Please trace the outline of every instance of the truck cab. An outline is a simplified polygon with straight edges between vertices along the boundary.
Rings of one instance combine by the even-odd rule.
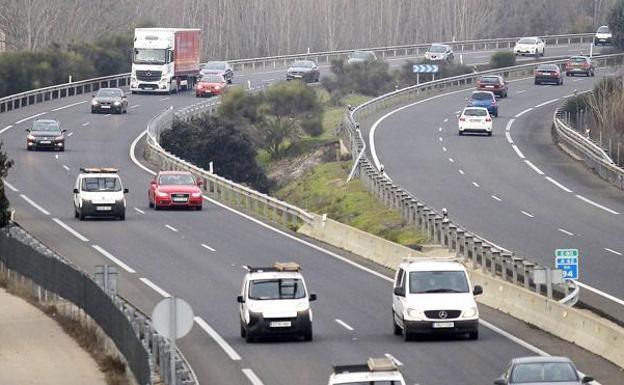
[[[130,87],[131,93],[143,92],[174,93],[180,90],[191,90],[199,75],[200,37],[200,29],[159,28],[137,28],[135,30]]]

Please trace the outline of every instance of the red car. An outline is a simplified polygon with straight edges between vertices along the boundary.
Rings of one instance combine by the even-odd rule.
[[[203,75],[197,83],[196,86],[196,95],[197,97],[218,95],[222,94],[227,86],[227,83],[225,79],[222,75]]]
[[[484,91],[490,91],[502,98],[508,97],[508,86],[503,77],[496,75],[487,75],[480,77],[477,81],[477,90]]]
[[[203,200],[202,193],[200,189],[201,181],[196,181],[194,177],[189,172],[181,171],[161,171],[150,183],[148,194],[149,207],[157,210],[164,207],[183,207],[194,208],[201,211]]]
[[[569,58],[565,65],[566,76],[574,76],[577,74],[583,74],[586,76],[595,76],[595,70],[591,58],[583,56],[574,56]]]

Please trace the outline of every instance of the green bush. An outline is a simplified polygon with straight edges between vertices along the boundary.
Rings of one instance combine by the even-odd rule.
[[[610,29],[612,33],[613,45],[620,49],[620,50],[624,49],[624,0],[617,0],[611,9],[608,15],[607,20]]]
[[[330,77],[326,77],[322,79],[322,85],[331,93],[334,100],[340,99],[341,97],[350,93],[357,93],[370,96],[378,96],[394,90],[393,79],[388,69],[388,64],[380,60],[370,62],[351,64],[346,64],[343,59],[332,61],[331,68],[334,76]]]
[[[499,51],[490,56],[490,65],[491,69],[498,68],[508,67],[516,65],[516,57],[514,53],[509,51]]]

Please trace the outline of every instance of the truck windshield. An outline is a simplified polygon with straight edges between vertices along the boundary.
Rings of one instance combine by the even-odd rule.
[[[416,271],[410,273],[409,280],[409,289],[410,293],[422,294],[423,293],[467,293],[469,289],[465,273],[462,271]]]
[[[134,48],[134,64],[166,64],[166,49],[142,49]]]
[[[299,279],[258,279],[250,282],[249,295],[249,299],[256,300],[268,300],[291,299],[300,299],[305,297],[305,292],[303,282]]]

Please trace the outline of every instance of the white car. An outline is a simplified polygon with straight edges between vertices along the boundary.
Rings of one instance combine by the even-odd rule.
[[[83,221],[86,217],[115,217],[125,221],[126,203],[125,194],[128,194],[128,189],[123,187],[122,181],[118,174],[118,170],[114,168],[81,168],[80,173],[77,177],[73,191],[74,216]]]
[[[404,340],[408,341],[412,335],[437,333],[450,334],[468,334],[469,339],[478,339],[479,333],[479,313],[474,296],[482,294],[483,289],[478,285],[471,289],[469,277],[465,268],[462,264],[455,262],[431,261],[402,262],[398,267],[394,281],[392,310],[393,314],[394,334],[403,336]]]
[[[288,262],[284,263],[276,263],[271,267],[246,267],[247,272],[244,278],[241,293],[237,298],[240,310],[240,329],[241,337],[250,342],[258,337],[280,335],[293,335],[302,336],[305,341],[312,341],[312,323],[313,317],[310,302],[316,300],[316,294],[308,294],[305,282],[300,272],[300,267],[297,263]]]
[[[330,376],[328,385],[348,384],[353,385],[365,384],[370,385],[407,385],[395,362],[386,356],[381,358],[369,358],[366,364],[344,365],[334,365],[333,372]]]
[[[426,60],[433,61],[443,61],[452,62],[454,59],[454,54],[452,49],[449,45],[439,44],[432,44],[426,52],[424,56]]]
[[[514,55],[523,55],[544,56],[545,52],[545,42],[541,38],[537,37],[525,37],[516,42],[514,49]]]
[[[594,38],[594,45],[598,45],[601,44],[603,45],[612,43],[612,34],[608,26],[604,25],[606,26],[600,26],[597,31]]]
[[[458,127],[459,131],[459,135],[463,135],[466,132],[483,132],[490,136],[492,135],[493,123],[487,108],[483,107],[465,107],[459,118]]]

